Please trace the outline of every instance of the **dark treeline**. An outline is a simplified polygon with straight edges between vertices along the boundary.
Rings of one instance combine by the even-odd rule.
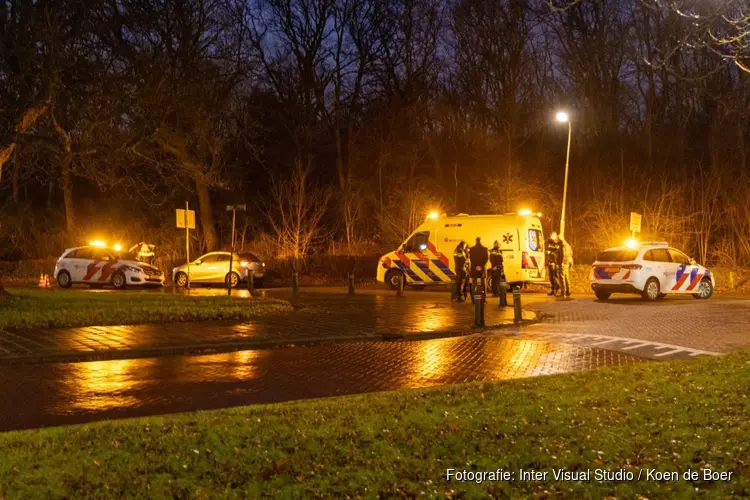
[[[0,259],[57,255],[65,245],[85,243],[93,235],[132,242],[144,238],[179,253],[181,232],[174,228],[174,211],[188,201],[198,212],[197,245],[206,250],[229,244],[228,203],[248,203],[236,232],[241,244],[281,256],[302,257],[313,252],[372,253],[401,241],[430,210],[475,213],[513,211],[524,206],[543,212],[546,230],[556,229],[561,206],[567,127],[553,119],[560,108],[571,113],[573,132],[566,233],[582,257],[627,237],[630,210],[644,214],[644,237],[670,241],[703,261],[742,265],[750,259],[750,195],[747,154],[750,77],[737,62],[705,44],[684,42],[694,36],[696,21],[660,3],[631,0],[585,0],[559,9],[545,1],[497,0],[3,0],[0,11]]]

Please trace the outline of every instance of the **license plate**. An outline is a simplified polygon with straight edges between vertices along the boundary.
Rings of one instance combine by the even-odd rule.
[[[616,273],[620,271],[620,268],[618,267],[609,267],[604,270],[608,273]]]

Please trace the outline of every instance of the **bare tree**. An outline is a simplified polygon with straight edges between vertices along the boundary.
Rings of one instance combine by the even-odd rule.
[[[299,159],[290,178],[284,180],[272,179],[271,201],[264,209],[267,218],[273,230],[278,247],[280,257],[293,258],[296,264],[304,259],[316,245],[321,244],[325,238],[325,232],[321,225],[322,220],[327,210],[328,203],[330,199],[330,191],[310,183],[310,171]]]

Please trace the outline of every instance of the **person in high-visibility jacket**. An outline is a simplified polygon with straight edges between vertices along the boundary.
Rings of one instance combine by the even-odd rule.
[[[493,246],[489,251],[489,257],[491,269],[492,285],[492,290],[493,296],[497,297],[499,294],[499,286],[501,281],[504,281],[503,257],[502,252],[499,247],[499,243],[496,239]]]
[[[454,293],[455,297],[453,298],[458,302],[464,302],[463,293],[463,289],[466,278],[466,270],[465,270],[467,258],[467,253],[465,241],[461,241],[454,250],[454,266],[456,277],[456,283]]]

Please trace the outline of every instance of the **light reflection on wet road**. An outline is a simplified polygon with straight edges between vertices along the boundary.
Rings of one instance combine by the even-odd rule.
[[[575,371],[637,362],[641,359],[626,354],[573,345],[495,336],[475,336],[408,342],[351,342],[304,347],[246,351],[200,356],[182,356],[75,363],[3,366],[0,375],[3,397],[0,403],[0,430],[5,430],[85,422],[104,419],[138,416],[378,391],[417,388],[472,381],[506,379]]]

